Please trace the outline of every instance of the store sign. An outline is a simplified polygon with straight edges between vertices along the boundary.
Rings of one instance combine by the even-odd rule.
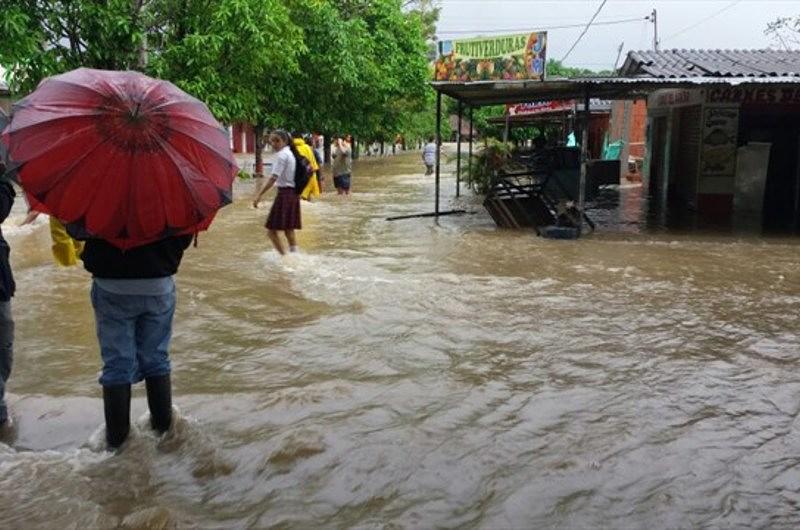
[[[527,34],[506,35],[498,37],[439,41],[439,56],[435,63],[435,81],[446,81],[519,80],[544,80],[545,76],[547,37],[547,32],[535,32]]]
[[[700,90],[680,89],[665,89],[654,92],[648,99],[648,108],[664,108],[684,106],[697,105],[703,102],[702,92]]]
[[[701,161],[701,173],[706,176],[734,176],[736,165],[737,142],[739,118],[739,107],[707,107],[704,111],[704,119],[702,132]]]
[[[787,88],[771,87],[726,87],[724,88],[714,88],[707,91],[706,103],[713,103],[767,104],[800,105],[800,88],[792,87]]]
[[[573,100],[554,100],[546,102],[536,102],[516,104],[506,106],[506,111],[509,116],[526,115],[533,115],[554,112],[560,112],[573,110],[574,106]]]

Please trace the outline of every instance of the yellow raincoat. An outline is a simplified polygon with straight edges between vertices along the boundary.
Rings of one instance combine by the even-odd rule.
[[[69,236],[63,224],[51,216],[50,219],[50,230],[52,242],[52,251],[55,261],[62,266],[73,266],[77,264],[77,261],[83,250],[84,243],[76,240]]]
[[[320,190],[317,175],[319,168],[312,150],[310,146],[307,145],[303,139],[294,139],[293,141],[296,149],[299,154],[308,160],[314,172],[301,194],[301,198],[308,199],[312,196],[316,198],[320,196]]]

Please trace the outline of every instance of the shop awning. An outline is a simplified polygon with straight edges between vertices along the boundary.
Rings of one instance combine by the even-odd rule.
[[[738,77],[702,77],[680,78],[638,77],[610,77],[558,78],[541,81],[499,81],[457,82],[453,81],[431,82],[432,87],[438,92],[470,106],[477,107],[491,105],[560,99],[577,99],[582,101],[586,96],[608,100],[642,99],[654,91],[663,89],[721,87],[756,85],[800,86],[800,77]]]

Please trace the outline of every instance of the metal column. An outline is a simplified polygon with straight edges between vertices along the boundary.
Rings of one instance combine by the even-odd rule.
[[[585,209],[585,193],[588,165],[588,150],[589,134],[590,112],[590,94],[587,87],[584,97],[584,108],[583,125],[581,145],[581,169],[580,173],[578,206],[580,213],[580,228],[582,228]]]
[[[442,96],[441,92],[437,92],[436,109],[436,131],[435,135],[436,143],[436,155],[435,178],[435,214],[438,218],[440,207],[440,167],[441,135],[440,131],[441,129],[441,110]]]
[[[461,101],[459,101],[457,106],[458,110],[457,131],[457,148],[456,171],[456,197],[460,197],[460,186],[461,164],[461,133],[462,125],[463,105]]]
[[[472,163],[473,147],[474,125],[473,112],[474,108],[470,107],[469,111],[470,131],[468,153],[468,174],[469,181],[470,185],[472,181]]]

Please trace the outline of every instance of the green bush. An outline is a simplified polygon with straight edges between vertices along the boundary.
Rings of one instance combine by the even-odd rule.
[[[482,195],[486,195],[492,187],[499,172],[506,171],[513,169],[514,164],[511,158],[512,148],[512,144],[490,138],[485,141],[484,146],[473,155],[472,160],[471,169],[467,175],[467,179],[468,185],[478,193]]]

